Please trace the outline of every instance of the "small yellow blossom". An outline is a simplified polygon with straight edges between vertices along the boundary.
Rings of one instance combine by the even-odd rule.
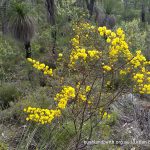
[[[92,89],[91,88],[90,86],[86,86],[86,92],[88,92]]]
[[[61,57],[64,55],[61,53],[59,53],[58,56]]]
[[[110,66],[106,65],[102,67],[104,68],[103,69],[106,71],[111,71],[112,68]]]

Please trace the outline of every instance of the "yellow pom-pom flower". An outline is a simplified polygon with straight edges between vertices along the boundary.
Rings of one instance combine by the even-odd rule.
[[[53,70],[51,68],[50,69],[48,65],[47,67],[44,63],[40,63],[40,62],[30,58],[27,59],[27,60],[32,63],[33,67],[41,71],[44,71],[42,72],[46,75],[53,76]]]

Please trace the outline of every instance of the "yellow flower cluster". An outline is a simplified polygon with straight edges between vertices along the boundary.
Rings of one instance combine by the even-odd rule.
[[[120,72],[120,75],[126,75],[128,73],[124,70],[120,70],[119,74]]]
[[[90,37],[90,33],[94,32],[96,31],[96,27],[91,25],[92,24],[90,24],[86,22],[79,22],[75,24],[73,29],[75,33],[75,35],[73,39],[71,40],[72,44],[72,45],[74,48],[78,48],[80,47],[82,42],[81,43],[82,39],[89,39]]]
[[[88,22],[83,22],[85,23],[81,23],[82,28],[81,26],[81,28],[86,29],[95,29],[95,26],[91,26]]]
[[[61,53],[58,54],[57,62],[61,62],[63,59],[63,54]]]
[[[104,71],[111,71],[112,68],[110,66],[106,65],[104,66],[103,67]]]
[[[92,60],[90,61],[97,60],[100,58],[101,54],[102,53],[96,50],[87,50],[83,48],[79,49],[81,48],[79,48],[77,49],[72,50],[72,51],[70,55],[70,60],[69,67],[74,67],[79,60],[80,63],[84,62],[85,64],[86,62]]]
[[[58,54],[59,58],[63,57],[63,55],[64,54],[60,53]]]
[[[106,112],[105,111],[102,118],[105,119],[110,119],[111,117],[111,115]]]
[[[84,30],[85,31],[86,30],[90,30],[91,31],[92,30],[93,31],[96,27],[92,25],[87,22],[79,22],[76,24],[75,25],[73,29],[76,33],[79,33]]]
[[[130,73],[133,78],[132,80],[134,81],[135,86],[134,86],[136,91],[138,91],[142,94],[149,94],[149,84],[150,86],[148,71],[148,67],[146,66],[150,65],[150,64],[142,54],[140,50],[137,51],[135,56],[132,54],[126,41],[125,40],[125,35],[124,31],[120,28],[119,27],[116,31],[112,31],[108,29],[104,26],[105,27],[100,27],[98,28],[99,34],[103,37],[105,37],[106,41],[108,44],[108,52],[103,53],[97,50],[87,50],[84,48],[82,48],[81,39],[83,36],[79,33],[82,33],[81,29],[82,30],[92,30],[96,28],[91,28],[89,24],[85,23],[86,24],[81,24],[79,25],[81,26],[77,27],[77,31],[75,36],[72,40],[73,49],[70,56],[70,61],[69,66],[74,68],[76,64],[81,63],[86,63],[89,61],[93,60],[97,60],[100,58],[107,61],[107,65],[104,65],[102,61],[102,67],[104,71],[104,72],[108,72],[112,70],[114,68],[118,67],[117,64],[118,66],[120,60],[126,65],[124,69],[121,68],[119,71],[120,75],[125,75],[129,73]],[[143,74],[144,78],[143,80],[135,79],[134,80],[134,75],[137,73]],[[84,100],[85,100],[85,96],[80,97]]]
[[[79,23],[78,25],[77,23],[74,29],[75,33],[74,39],[73,37],[71,41],[73,48],[70,55],[70,60],[69,67],[74,67],[78,62],[83,63],[83,62],[86,63],[89,61],[98,60],[100,58],[101,54],[101,52],[100,51],[93,48],[92,48],[89,50],[85,49],[85,48],[82,44],[83,39],[87,39],[89,36],[89,31],[93,31],[97,28],[96,27],[91,25],[88,23]],[[85,32],[86,34],[84,37]],[[87,34],[86,32],[87,30]]]
[[[140,50],[136,51],[136,56],[131,60],[129,64],[131,69],[134,70],[133,73],[133,80],[135,83],[134,87],[135,91],[137,88],[139,92],[141,94],[150,94],[150,72],[148,71],[148,67],[150,64],[142,54]]]
[[[26,119],[28,122],[29,120],[39,123],[44,124],[51,123],[52,121],[55,117],[59,117],[61,115],[61,111],[59,109],[53,110],[45,109],[30,107],[26,108],[25,107],[24,112],[25,112],[29,115],[28,116]]]
[[[76,48],[79,48],[79,42],[80,44],[79,39],[79,35],[77,35],[70,41],[72,42],[72,46]]]
[[[136,80],[137,80],[138,83],[143,83],[144,78],[144,74],[136,73],[138,74],[135,74],[133,78]]]
[[[146,94],[144,93],[149,94],[150,94],[150,72],[146,72],[142,73],[143,72],[134,74],[133,79],[135,82],[134,88],[137,89],[138,88],[140,94]]]
[[[86,103],[91,104],[91,101],[89,100],[87,100],[87,95],[91,90],[91,86],[87,85],[85,88],[81,88],[81,85],[79,81],[76,87],[77,92],[78,92],[77,96],[79,96],[77,98],[79,102],[88,102]]]
[[[75,98],[75,89],[73,87],[69,86],[64,86],[60,93],[57,93],[54,99],[54,100],[58,102],[57,108],[53,110],[37,108],[29,107],[24,109],[24,112],[28,113],[28,117],[26,119],[28,122],[29,120],[32,121],[37,122],[43,124],[51,123],[53,119],[60,116],[61,115],[61,111],[63,108],[64,110],[66,106],[68,101],[71,99]]]
[[[88,50],[87,53],[89,57],[89,59],[94,60],[98,60],[100,57],[102,53],[100,51],[94,50]]]
[[[91,90],[91,86],[86,86],[85,91],[88,92]]]
[[[76,62],[76,61],[80,59],[80,61],[82,61],[86,62],[87,54],[85,49],[77,49],[75,50],[76,49],[72,50],[72,52],[70,56],[70,65],[74,66]]]
[[[149,77],[150,77],[148,69],[148,65],[150,65],[150,64],[142,54],[140,50],[136,51],[136,55],[135,56],[130,52],[129,47],[125,40],[125,36],[124,31],[120,28],[117,29],[116,32],[113,32],[105,27],[99,27],[98,30],[100,35],[106,37],[106,42],[111,45],[109,45],[109,51],[108,60],[110,64],[106,66],[103,66],[103,69],[107,71],[109,71],[111,70],[111,66],[115,66],[115,63],[118,62],[119,58],[122,58],[122,62],[123,61],[127,64],[126,67],[126,68],[120,70],[120,75],[126,75],[127,73],[131,73],[131,76],[134,78],[132,79],[134,82],[134,87],[135,91],[137,91],[142,94],[150,94],[150,84]]]
[[[54,99],[54,100],[58,102],[58,108],[60,109],[64,109],[66,106],[68,101],[71,99],[75,98],[75,89],[73,87],[69,86],[64,86],[60,93],[57,93]]]
[[[120,28],[117,29],[116,32],[114,32],[108,29],[104,26],[105,27],[99,27],[98,30],[101,36],[105,36],[107,37],[106,41],[109,45],[110,43],[109,50],[109,55],[110,63],[113,64],[119,60],[117,59],[121,56],[124,57],[128,60],[131,60],[133,56],[132,55],[129,49],[128,45],[125,40],[125,36],[124,31]]]
[[[100,108],[100,112],[99,113],[103,120],[109,119],[108,120],[111,118],[111,114],[107,113],[108,112],[103,112],[103,110],[104,109]]]
[[[133,67],[136,68],[140,67],[146,64],[146,58],[142,55],[140,50],[138,50],[137,52],[136,50],[136,55],[130,62]]]
[[[53,71],[50,67],[49,69],[49,66],[47,66],[43,63],[40,63],[40,62],[30,58],[27,59],[27,60],[32,63],[33,67],[44,72],[45,75],[53,76]]]

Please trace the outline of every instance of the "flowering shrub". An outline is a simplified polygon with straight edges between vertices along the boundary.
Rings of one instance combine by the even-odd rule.
[[[27,60],[32,63],[35,68],[44,72],[44,73],[54,77],[52,78],[58,81],[57,88],[59,87],[59,92],[56,92],[54,96],[54,100],[56,104],[54,109],[50,109],[34,108],[30,107],[23,109],[28,115],[27,120],[31,120],[39,123],[46,124],[50,124],[56,117],[60,121],[65,115],[69,120],[69,121],[73,122],[75,135],[76,135],[75,141],[73,147],[80,148],[85,147],[79,147],[85,138],[85,134],[89,141],[94,131],[95,127],[100,128],[99,124],[103,122],[107,123],[107,120],[111,120],[112,116],[111,113],[108,113],[106,108],[112,104],[122,93],[122,91],[126,91],[131,90],[136,93],[145,94],[150,94],[150,71],[147,69],[150,63],[142,54],[140,50],[136,51],[136,54],[132,54],[126,40],[125,34],[123,30],[119,27],[116,31],[112,31],[103,26],[98,28],[87,23],[80,22],[74,25],[73,29],[75,34],[71,41],[72,45],[72,48],[68,56],[65,52],[59,54],[56,70],[54,76],[53,74],[53,70],[46,66],[32,59]],[[117,77],[122,78],[118,89],[115,89],[115,81]],[[88,121],[90,128],[88,133],[84,133],[84,126]],[[131,82],[128,85],[128,79]],[[62,72],[59,73],[60,68]]]

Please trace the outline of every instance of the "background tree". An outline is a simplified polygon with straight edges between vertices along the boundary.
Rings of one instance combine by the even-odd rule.
[[[87,9],[88,9],[90,17],[91,18],[93,14],[94,7],[96,0],[89,0],[91,1],[87,0],[86,1]]]
[[[141,6],[141,22],[145,23],[146,21],[146,16],[145,9],[145,5],[144,0],[143,0]]]
[[[106,1],[101,1],[99,4],[98,2],[94,9],[95,13],[96,14],[95,19],[99,27],[100,26],[107,26],[108,28],[112,28],[114,27],[116,23],[116,19],[115,15],[116,15],[120,12],[121,6],[121,1],[119,0],[120,1],[116,0],[118,1],[114,0],[104,0]]]
[[[29,11],[29,6],[27,5],[23,2],[19,3],[11,3],[10,20],[9,24],[10,26],[10,30],[13,37],[17,40],[24,43],[24,45],[26,52],[26,58],[32,57],[31,56],[31,39],[33,38],[35,31],[35,29],[34,22],[32,17],[28,15]]]
[[[52,27],[52,29],[51,36],[53,40],[53,44],[52,49],[53,54],[56,54],[55,50],[57,37],[55,36],[57,36],[56,27],[56,18],[55,17],[56,13],[56,9],[54,0],[46,0],[45,3],[47,11],[48,16],[48,20],[50,24]]]

